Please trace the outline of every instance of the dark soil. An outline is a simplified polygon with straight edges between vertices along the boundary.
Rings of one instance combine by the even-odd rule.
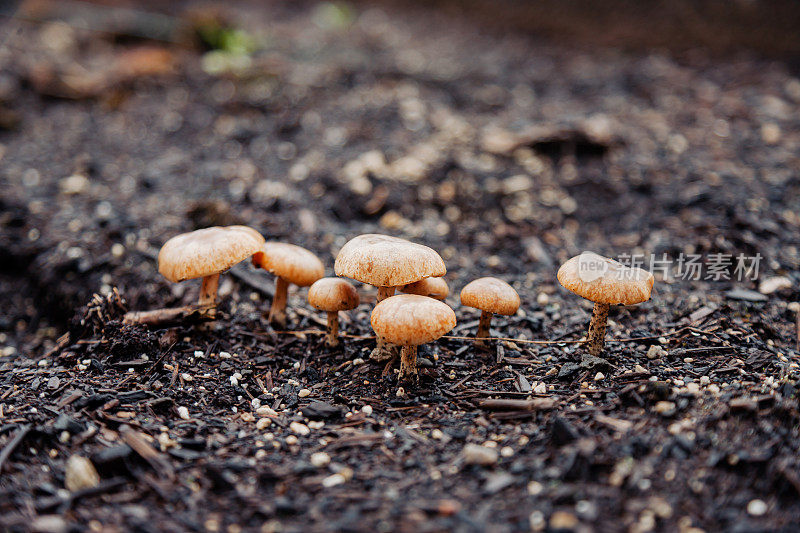
[[[800,354],[795,302],[800,299],[800,84],[785,62],[745,54],[712,58],[700,50],[673,54],[572,46],[483,29],[478,22],[423,8],[318,5],[311,3],[242,4],[223,18],[188,4],[111,25],[91,16],[115,8],[76,3],[75,12],[44,2],[6,22],[0,56],[0,345],[0,529],[12,531],[251,531],[592,531],[795,531],[800,520]],[[152,331],[120,324],[123,311],[191,304],[200,283],[170,284],[158,275],[154,255],[167,238],[189,229],[231,223],[248,223],[268,237],[307,246],[329,265],[347,238],[379,231],[430,245],[445,258],[458,325],[451,335],[468,336],[476,329],[478,313],[458,305],[458,291],[471,279],[492,274],[513,284],[524,302],[517,316],[494,318],[493,333],[511,338],[482,351],[463,339],[443,339],[420,348],[421,385],[400,390],[394,369],[369,361],[373,291],[361,286],[363,304],[341,326],[349,336],[339,350],[326,349],[320,334],[275,332],[261,319],[272,294],[272,278],[244,263],[221,277],[222,317],[213,324]],[[592,305],[559,287],[554,275],[560,263],[585,249],[615,257],[625,254],[761,255],[757,279],[686,280],[658,275],[652,298],[638,307],[613,308],[605,358],[589,358],[575,341],[585,334]],[[263,41],[243,70],[209,74],[209,38],[199,41],[194,30],[218,23],[242,28]],[[101,476],[99,486],[71,492],[64,489],[66,460],[75,454],[90,458]],[[320,330],[325,316],[308,309],[303,289],[290,295],[292,331]]]

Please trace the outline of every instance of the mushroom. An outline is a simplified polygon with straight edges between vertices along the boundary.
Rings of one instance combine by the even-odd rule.
[[[404,294],[387,298],[377,304],[371,315],[371,324],[377,335],[389,342],[401,346],[401,362],[399,380],[404,381],[418,381],[416,362],[417,358],[417,346],[438,339],[456,326],[455,312],[443,302],[425,296]]]
[[[269,241],[263,245],[263,253],[259,258],[253,257],[253,264],[266,270],[276,275],[275,293],[273,298],[268,317],[269,322],[282,327],[286,324],[286,308],[288,285],[291,283],[301,287],[309,286],[324,276],[324,266],[322,262],[313,252],[296,245],[281,242]]]
[[[255,257],[260,255],[265,241],[262,235],[252,228],[245,226],[226,226],[205,228],[176,236],[168,240],[162,247],[158,255],[158,271],[171,282],[178,282],[190,279],[202,278],[202,284],[198,302],[198,306],[214,306],[216,299],[220,274],[251,255]]]
[[[433,298],[444,301],[449,294],[449,289],[447,284],[443,278],[439,277],[429,277],[413,283],[402,286],[399,291],[408,294],[414,294]]]
[[[618,262],[591,252],[585,252],[570,259],[559,268],[557,275],[558,281],[567,289],[595,303],[586,343],[590,354],[597,356],[603,351],[608,314],[610,305],[633,305],[649,300],[655,279],[651,273],[640,268],[626,266]]]
[[[490,325],[493,314],[512,315],[516,313],[520,306],[520,298],[517,292],[508,283],[493,277],[484,277],[472,281],[463,288],[460,296],[462,305],[482,310],[476,337],[478,346],[486,346],[485,339],[490,338]]]
[[[320,278],[312,284],[308,292],[308,303],[316,309],[327,312],[328,333],[326,339],[326,345],[333,347],[339,345],[338,332],[338,312],[353,309],[359,305],[360,299],[355,287],[344,279],[330,278]]]
[[[433,276],[442,276],[447,273],[442,257],[431,248],[399,238],[378,234],[364,234],[351,239],[342,248],[336,258],[334,268],[336,275],[346,277],[378,287],[378,303],[393,295],[396,288]],[[380,337],[370,357],[376,360],[386,360],[395,356]]]

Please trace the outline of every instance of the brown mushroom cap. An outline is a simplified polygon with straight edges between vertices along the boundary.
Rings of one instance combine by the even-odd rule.
[[[520,298],[516,290],[507,283],[494,277],[484,277],[475,280],[466,285],[461,292],[461,301],[462,305],[479,309],[491,313],[505,315],[514,315],[520,307]]]
[[[310,285],[324,276],[324,266],[321,260],[312,252],[299,246],[287,243],[271,241],[265,243],[263,247],[264,254],[259,264],[263,268],[291,283],[302,287]]]
[[[260,253],[265,241],[262,235],[252,228],[245,226],[229,226],[225,227],[211,227],[182,234],[169,239],[162,247],[158,256],[158,270],[168,280],[174,282],[204,277],[225,271],[234,265],[254,254]]]
[[[353,309],[359,305],[360,299],[357,291],[354,286],[345,280],[338,278],[329,277],[320,279],[313,283],[309,289],[308,294],[308,303],[320,311],[333,312]]]
[[[558,270],[557,277],[562,286],[584,298],[596,303],[615,305],[631,305],[640,303],[649,299],[654,282],[654,278],[651,273],[640,268],[626,266],[616,261],[591,252],[585,252],[570,259]]]
[[[429,277],[406,285],[400,288],[400,292],[408,294],[413,294],[431,297],[440,300],[444,300],[449,294],[449,287],[443,278],[439,277]]]
[[[351,278],[378,287],[393,287],[405,285],[431,276],[443,276],[447,271],[441,256],[431,248],[399,238],[377,234],[365,234],[356,237],[347,242],[336,257],[334,270],[336,275]]]
[[[403,346],[413,346],[426,343],[439,338],[451,330],[456,324],[456,319],[454,311],[444,303],[429,297],[416,295],[403,294],[387,298],[376,305],[371,316],[371,325],[378,336],[391,343]]]

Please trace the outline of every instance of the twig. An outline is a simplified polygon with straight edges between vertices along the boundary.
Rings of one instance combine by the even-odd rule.
[[[478,402],[478,407],[486,410],[495,411],[526,411],[549,410],[555,408],[557,403],[554,399],[548,398],[536,398],[528,400],[506,399],[489,399]]]
[[[129,445],[132,449],[150,464],[156,472],[170,479],[174,479],[174,472],[169,462],[147,442],[143,435],[129,426],[125,425],[120,427],[119,432],[124,442]]]
[[[19,446],[30,431],[32,426],[29,424],[21,427],[11,440],[7,444],[0,453],[0,472],[2,472],[3,465],[17,447]]]
[[[441,337],[442,339],[455,340],[460,340],[472,342],[481,341],[498,341],[511,342],[519,344],[551,345],[564,344],[581,344],[586,340],[535,340],[501,337],[488,337],[482,338],[470,336],[454,336],[446,335]],[[606,343],[610,343],[617,342],[621,343],[630,342],[639,342],[649,340],[654,340],[664,337],[676,336],[686,330],[698,332],[704,334],[710,334],[710,332],[687,326],[673,331],[651,336],[614,339],[607,340]],[[308,329],[306,330],[297,330],[293,331],[289,330],[273,331],[274,334],[283,335],[293,335],[301,337],[307,335],[325,335],[328,333],[322,330]],[[356,340],[371,340],[376,339],[376,335],[356,335],[344,333],[340,333],[340,336]]]
[[[215,307],[191,305],[177,308],[165,308],[146,311],[135,311],[126,313],[123,319],[123,323],[130,324],[135,324],[152,327],[183,323],[208,321],[213,320],[216,316]]]

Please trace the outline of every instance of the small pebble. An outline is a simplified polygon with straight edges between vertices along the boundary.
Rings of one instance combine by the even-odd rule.
[[[537,394],[544,394],[547,392],[547,388],[545,383],[544,382],[540,382],[534,387],[533,392]]]
[[[268,406],[262,406],[256,409],[256,414],[260,416],[277,416],[278,413],[274,410]]]
[[[551,516],[549,522],[550,528],[554,530],[574,530],[578,523],[578,519],[571,513],[564,511],[556,511]]]
[[[291,422],[289,427],[291,431],[297,434],[304,436],[309,434],[310,430],[308,426],[299,422]]]
[[[96,487],[100,481],[100,477],[91,461],[83,456],[77,455],[73,455],[68,460],[65,469],[65,485],[67,489],[73,492],[78,490]]]
[[[701,376],[699,380],[701,385],[705,386],[709,384],[710,383],[710,379],[708,376],[704,375],[705,376]]]
[[[495,464],[498,460],[499,455],[496,449],[494,449],[471,443],[465,445],[462,451],[462,456],[466,465],[474,465],[489,466]]]
[[[331,460],[330,456],[325,452],[316,452],[310,456],[310,461],[312,465],[318,468],[324,467],[330,464]]]
[[[670,416],[675,413],[675,403],[667,401],[660,401],[655,404],[653,411],[664,416]]]
[[[286,437],[286,444],[290,445],[294,445],[298,444],[299,440],[295,435],[290,435]]]
[[[370,405],[364,405],[361,409],[362,413],[366,416],[371,416],[373,412],[373,407]]]
[[[336,473],[323,479],[322,482],[322,487],[328,488],[336,486],[342,484],[346,482],[345,476],[340,473]]]
[[[304,388],[298,392],[298,396],[299,398],[303,398],[307,397],[311,395],[311,390]]]
[[[657,345],[651,345],[646,354],[647,358],[652,360],[661,358],[667,355],[667,351],[662,348],[661,346]]]
[[[543,493],[544,487],[540,482],[536,481],[530,481],[527,486],[527,491],[529,495],[537,495]]]
[[[187,407],[183,406],[179,406],[177,409],[177,413],[180,418],[184,420],[190,420],[190,417],[189,412]]]
[[[597,372],[597,373],[594,377],[594,381],[600,381],[604,379],[605,379],[605,375],[601,372]]]
[[[256,429],[260,431],[264,430],[265,429],[269,426],[271,425],[272,421],[270,418],[266,417],[262,418],[260,418],[256,423]]]
[[[762,500],[758,499],[754,499],[749,502],[747,506],[747,512],[752,516],[762,516],[767,513],[768,508],[767,504]]]

